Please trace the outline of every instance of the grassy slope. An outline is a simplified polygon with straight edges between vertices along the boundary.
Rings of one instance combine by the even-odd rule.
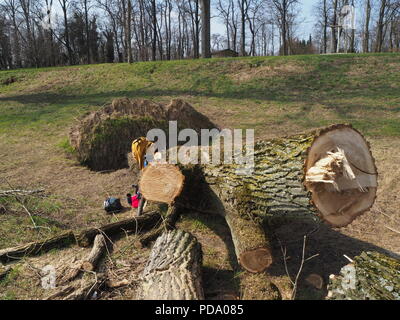
[[[13,76],[19,81],[8,86],[0,86],[0,133],[7,134],[11,128],[25,129],[30,128],[64,128],[69,125],[71,120],[90,105],[99,105],[121,96],[166,100],[172,97],[185,97],[202,111],[218,118],[227,118],[227,125],[262,129],[284,125],[288,128],[309,128],[333,122],[350,121],[368,135],[400,136],[399,114],[400,90],[400,54],[386,54],[382,55],[342,55],[279,57],[173,61],[169,62],[154,62],[131,64],[111,64],[11,71],[0,71],[0,81]]]
[[[13,186],[30,187],[44,186],[52,196],[48,199],[37,199],[28,204],[32,212],[40,214],[36,223],[51,228],[33,232],[29,218],[17,203],[6,203],[12,214],[0,215],[0,248],[49,236],[67,227],[78,228],[110,222],[124,217],[105,216],[100,208],[103,198],[109,194],[123,196],[132,182],[132,176],[124,170],[104,175],[88,171],[67,158],[64,152],[68,131],[75,118],[89,110],[93,110],[117,97],[150,98],[161,102],[181,96],[221,126],[236,128],[255,128],[257,137],[268,137],[301,131],[305,129],[340,122],[350,122],[371,138],[386,141],[376,143],[377,149],[383,149],[376,160],[393,170],[380,176],[389,191],[380,200],[378,208],[386,213],[397,198],[395,175],[400,172],[397,163],[400,145],[400,54],[366,55],[339,55],[193,60],[129,64],[113,64],[7,71],[0,72],[0,190],[8,188],[4,176]],[[222,253],[217,250],[211,240],[218,237],[209,233],[207,222],[189,215],[181,224],[209,243],[205,245],[205,265],[210,267],[227,264]],[[348,234],[391,249],[397,248],[393,235],[381,236],[385,221],[379,222],[362,218],[360,224],[354,224]],[[18,81],[6,86],[1,83],[12,76]],[[369,238],[368,234],[376,234],[378,239]],[[0,205],[6,201],[0,198]]]

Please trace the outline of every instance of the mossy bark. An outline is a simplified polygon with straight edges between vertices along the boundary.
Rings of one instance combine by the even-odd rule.
[[[315,216],[316,210],[310,202],[310,194],[303,185],[304,177],[304,165],[308,155],[308,151],[316,137],[320,135],[321,131],[317,130],[305,134],[259,142],[255,146],[254,160],[255,160],[254,173],[247,175],[237,175],[242,165],[234,164],[215,166],[203,166],[205,180],[220,197],[233,208],[240,211],[240,215],[252,214],[263,218],[274,217],[286,217]]]
[[[381,254],[374,252],[363,252],[361,255],[354,258],[354,262],[342,268],[339,276],[331,276],[330,282],[328,288],[328,299],[333,300],[400,300],[400,260]]]

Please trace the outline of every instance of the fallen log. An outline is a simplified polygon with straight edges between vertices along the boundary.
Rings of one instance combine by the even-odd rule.
[[[204,300],[204,295],[201,280],[201,274],[202,256],[201,247],[196,238],[188,233],[181,230],[174,230],[165,233],[160,237],[156,241],[151,252],[149,259],[141,276],[142,280],[137,292],[137,299],[142,300]]]
[[[99,262],[106,250],[106,240],[103,234],[98,234],[95,238],[92,249],[87,257],[71,266],[66,267],[67,272],[64,271],[58,281],[58,284],[66,284],[71,281],[75,280],[81,273],[85,271],[90,272],[96,270]]]
[[[15,260],[19,260],[27,256],[33,256],[42,254],[54,249],[60,249],[65,248],[77,243],[82,247],[89,247],[93,242],[97,234],[102,234],[107,237],[111,237],[126,232],[135,232],[140,233],[150,230],[159,223],[161,217],[158,212],[151,212],[142,216],[124,220],[97,228],[90,228],[82,231],[76,236],[72,231],[68,231],[52,238],[41,241],[33,242],[15,247],[0,250],[0,262],[5,264]]]
[[[107,237],[111,237],[120,234],[124,232],[135,232],[140,233],[151,229],[160,221],[161,217],[158,212],[151,212],[140,216],[114,223],[104,226],[97,228],[91,228],[83,231],[76,237],[79,246],[83,247],[87,247],[91,245],[96,235],[100,233],[105,235]]]
[[[105,237],[101,234],[98,234],[95,238],[94,242],[93,247],[88,257],[83,261],[82,265],[82,269],[86,271],[93,271],[96,269],[99,262],[106,250],[106,241]]]
[[[43,241],[33,242],[15,247],[0,250],[0,262],[5,264],[15,260],[18,260],[26,256],[33,256],[41,254],[49,251],[53,249],[59,249],[67,247],[75,244],[75,237],[73,231],[69,231],[62,234]]]
[[[342,268],[339,276],[331,275],[328,287],[328,299],[333,300],[400,300],[400,260],[374,252],[364,252],[359,256],[354,258],[354,262]]]
[[[318,218],[334,227],[342,227],[351,223],[355,218],[368,210],[375,201],[377,186],[377,170],[367,142],[361,134],[349,125],[336,125],[293,136],[257,142],[254,148],[254,167],[251,173],[243,172],[243,167],[238,164],[202,165],[181,165],[182,172],[185,176],[185,186],[181,195],[167,201],[168,193],[162,191],[173,189],[168,182],[178,180],[170,178],[177,168],[169,164],[171,169],[168,175],[164,171],[162,176],[169,176],[168,180],[156,180],[158,165],[149,166],[142,174],[139,185],[145,198],[167,202],[175,201],[184,207],[187,202],[191,207],[197,206],[200,212],[204,210],[218,212],[224,216],[231,231],[237,257],[241,267],[250,272],[263,272],[272,263],[272,258],[269,241],[261,224],[263,219],[278,218],[311,217]],[[161,185],[157,190],[145,187],[156,181]]]

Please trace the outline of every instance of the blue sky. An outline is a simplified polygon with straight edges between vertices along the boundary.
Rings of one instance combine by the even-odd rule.
[[[313,7],[317,4],[318,0],[299,0],[299,5],[301,12],[302,18],[304,19],[304,23],[301,25],[297,35],[301,38],[308,39],[309,35],[313,33],[314,20],[313,13]],[[212,21],[212,28],[211,33],[219,33],[223,36],[225,33],[225,29],[218,20],[216,16]]]

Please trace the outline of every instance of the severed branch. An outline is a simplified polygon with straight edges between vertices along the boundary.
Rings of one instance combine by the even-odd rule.
[[[60,281],[60,283],[64,284],[77,278],[81,273],[85,271],[90,272],[94,271],[97,268],[98,264],[106,250],[106,242],[105,238],[102,234],[98,234],[95,238],[92,249],[88,256],[84,259],[71,268],[71,271],[65,274],[63,278]]]
[[[32,195],[43,194],[45,190],[44,189],[30,190],[24,190],[16,189],[14,190],[0,190],[0,197],[17,196],[28,196]]]

